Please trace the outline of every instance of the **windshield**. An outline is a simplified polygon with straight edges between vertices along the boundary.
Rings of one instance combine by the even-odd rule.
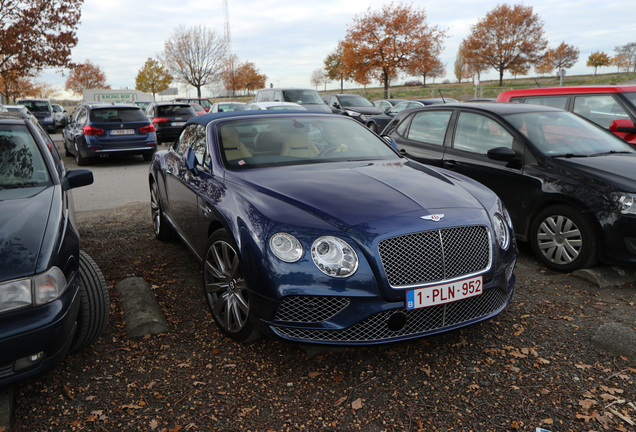
[[[189,105],[159,105],[157,108],[157,112],[158,116],[162,117],[181,116],[195,116],[197,115],[193,108]]]
[[[24,125],[0,125],[0,190],[7,189],[37,187],[51,184],[50,176],[43,157],[33,137]]]
[[[242,103],[219,103],[218,106],[218,112],[240,111],[245,109],[246,104]]]
[[[628,93],[623,93],[624,95],[629,101],[632,105],[632,106],[636,108],[636,92],[626,92]]]
[[[18,104],[22,105],[28,108],[32,113],[41,112],[51,112],[51,109],[49,103],[45,101],[19,101]]]
[[[96,122],[100,123],[105,122],[130,122],[147,121],[147,117],[140,108],[108,108],[104,109],[94,109],[90,111],[90,118],[91,122]]]
[[[375,135],[362,125],[345,118],[337,118],[300,116],[296,117],[288,116],[226,121],[217,127],[217,135],[224,164],[230,169],[244,169],[270,167],[280,165],[295,165],[326,162],[344,162],[354,160],[399,159],[398,155],[391,149],[385,141]]]
[[[555,157],[574,157],[591,156],[615,153],[636,153],[633,147],[621,139],[612,134],[569,112],[532,112],[530,113],[512,114],[504,116],[513,126],[523,134],[544,154]]]
[[[363,97],[358,95],[342,95],[337,97],[339,98],[340,102],[343,107],[372,107],[374,106],[370,101]]]
[[[323,104],[323,102],[316,90],[283,90],[284,102],[291,102],[299,104]]]

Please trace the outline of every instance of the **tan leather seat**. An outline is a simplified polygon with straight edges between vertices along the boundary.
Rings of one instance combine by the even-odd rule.
[[[237,130],[233,127],[229,126],[224,126],[221,131],[221,136],[223,148],[228,161],[233,160],[252,157],[252,155],[247,148],[241,141]]]
[[[281,156],[304,157],[318,157],[319,151],[310,139],[308,133],[297,134],[293,133],[291,134],[287,134],[281,152]]]

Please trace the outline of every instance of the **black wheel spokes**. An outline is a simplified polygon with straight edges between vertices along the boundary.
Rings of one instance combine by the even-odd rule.
[[[159,233],[161,227],[161,223],[160,219],[161,215],[160,213],[161,211],[159,205],[158,197],[157,196],[156,185],[153,184],[153,186],[151,189],[151,207],[153,223],[153,227],[155,232],[155,234]]]

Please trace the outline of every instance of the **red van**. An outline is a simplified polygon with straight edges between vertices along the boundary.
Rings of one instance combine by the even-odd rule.
[[[497,97],[497,102],[529,103],[556,107],[573,112],[591,121],[621,137],[636,147],[636,85],[607,85],[605,86],[581,86],[546,88],[538,88],[504,91]]]

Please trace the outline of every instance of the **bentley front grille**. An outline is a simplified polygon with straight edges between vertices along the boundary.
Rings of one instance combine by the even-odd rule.
[[[381,261],[391,287],[403,287],[433,283],[487,271],[491,264],[492,254],[488,228],[484,226],[466,226],[426,231],[389,238],[379,242],[379,250]]]
[[[275,320],[292,322],[315,323],[324,321],[330,318],[348,306],[351,301],[346,297],[308,296],[290,296],[284,298],[277,310]]]

